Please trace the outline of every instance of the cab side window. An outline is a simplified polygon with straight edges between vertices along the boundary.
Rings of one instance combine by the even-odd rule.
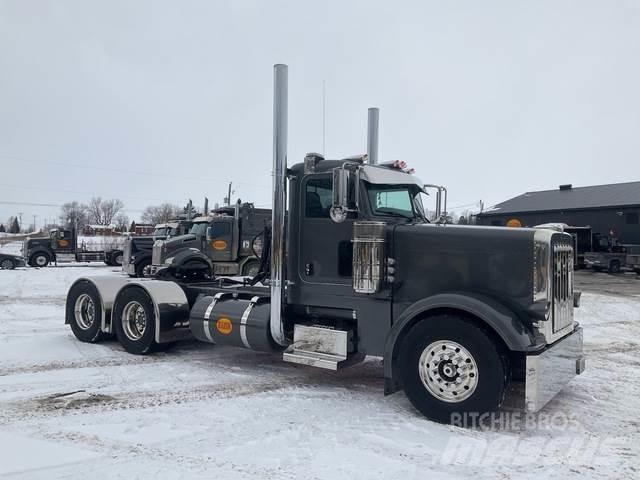
[[[330,210],[332,203],[332,182],[331,178],[318,178],[307,181],[305,189],[305,216],[308,218],[330,218]]]

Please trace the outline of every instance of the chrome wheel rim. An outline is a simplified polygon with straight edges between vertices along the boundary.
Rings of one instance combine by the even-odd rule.
[[[122,264],[122,255],[119,255],[115,257],[114,262],[117,266],[121,266]]]
[[[41,267],[45,266],[47,261],[45,256],[41,255],[36,257],[36,265]]]
[[[93,324],[95,320],[95,305],[91,297],[87,294],[82,294],[76,299],[74,311],[76,324],[83,330],[88,330]]]
[[[3,269],[12,269],[13,267],[13,262],[7,258],[0,263],[0,268]]]
[[[140,340],[146,331],[147,321],[147,316],[143,306],[138,301],[131,301],[125,305],[121,318],[124,335],[130,340],[135,341]]]
[[[478,383],[478,370],[476,361],[467,349],[456,342],[448,340],[439,340],[428,345],[421,354],[419,361],[419,374],[423,384],[430,394],[440,400],[450,403],[459,403],[469,398],[474,392]]]

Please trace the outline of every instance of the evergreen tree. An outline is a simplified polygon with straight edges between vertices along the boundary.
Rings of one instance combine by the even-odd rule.
[[[0,233],[4,233],[6,232],[5,228],[3,224],[0,224]]]
[[[130,233],[135,233],[136,229],[136,222],[134,221],[132,221],[129,230]]]
[[[16,218],[15,216],[13,219],[13,221],[10,227],[9,233],[16,233],[14,234],[20,233],[20,227],[17,216]]]

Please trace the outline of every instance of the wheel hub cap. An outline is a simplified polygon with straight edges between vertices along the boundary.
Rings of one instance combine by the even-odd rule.
[[[122,317],[122,324],[124,333],[130,340],[135,341],[139,340],[144,334],[146,329],[147,319],[145,311],[142,305],[136,301],[131,301],[124,306]]]
[[[87,330],[93,325],[95,318],[95,305],[91,297],[86,294],[82,294],[77,298],[75,305],[74,312],[76,323],[81,330]]]
[[[456,403],[465,400],[471,396],[477,387],[478,379],[478,371],[476,361],[467,349],[458,343],[447,340],[439,340],[428,345],[422,353],[419,360],[419,373],[422,383],[431,395],[445,402]]]

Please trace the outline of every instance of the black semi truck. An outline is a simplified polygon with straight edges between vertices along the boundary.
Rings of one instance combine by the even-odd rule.
[[[149,268],[152,262],[152,251],[153,245],[157,240],[161,240],[176,236],[184,235],[189,232],[192,224],[192,220],[182,219],[176,219],[166,223],[157,224],[152,235],[148,236],[131,236],[126,239],[124,244],[123,251],[122,265],[123,271],[133,277],[143,277],[149,272]]]
[[[377,158],[377,122],[369,122],[368,154],[359,159],[327,160],[316,154],[308,154],[302,162],[287,169],[287,66],[275,66],[273,204],[270,241],[265,245],[260,283],[212,281],[184,282],[102,276],[78,279],[70,288],[66,303],[66,321],[79,341],[96,342],[113,333],[128,352],[145,355],[191,335],[202,341],[282,354],[283,361],[330,369],[346,367],[367,355],[383,357],[386,395],[402,389],[420,412],[435,421],[450,422],[453,415],[493,411],[501,405],[506,391],[521,392],[516,398],[527,411],[538,411],[584,368],[582,330],[572,314],[580,296],[573,289],[573,243],[570,235],[545,229],[514,229],[427,223],[420,199],[425,186],[397,162],[379,165]]]
[[[22,254],[27,264],[33,267],[45,267],[52,262],[56,263],[60,260],[83,262],[102,262],[111,266],[121,266],[123,261],[123,251],[119,242],[109,241],[105,238],[97,237],[103,240],[102,250],[90,249],[81,240],[79,243],[77,232],[73,227],[69,229],[51,229],[48,237],[26,238],[23,243]]]
[[[242,203],[239,199],[235,206],[225,206],[214,210],[207,215],[194,218],[189,234],[156,241],[153,246],[152,265],[150,271],[150,276],[167,278],[206,277],[212,278],[216,275],[233,276],[240,275],[254,277],[258,274],[260,267],[260,244],[265,229],[271,225],[271,209],[256,208],[250,203]]]

